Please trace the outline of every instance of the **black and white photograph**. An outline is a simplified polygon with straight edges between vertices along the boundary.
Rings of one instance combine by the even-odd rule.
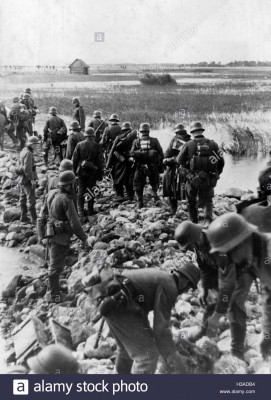
[[[270,0],[54,0],[0,0],[0,374],[30,374],[177,375],[247,375],[247,383],[221,393],[249,396],[252,400],[257,393],[253,379],[256,374],[271,374],[271,6]],[[142,382],[141,394],[147,390]]]

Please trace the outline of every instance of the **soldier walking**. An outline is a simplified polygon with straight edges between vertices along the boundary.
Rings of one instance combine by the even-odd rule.
[[[177,351],[172,335],[170,324],[171,311],[175,304],[177,297],[191,288],[196,289],[200,276],[199,269],[190,263],[180,268],[173,269],[171,273],[153,268],[135,271],[124,271],[122,275],[114,275],[105,270],[101,271],[99,280],[88,290],[90,296],[99,304],[99,312],[105,319],[110,329],[117,342],[117,356],[115,366],[117,374],[155,374],[159,355],[161,355],[167,366],[181,373],[187,372],[184,358]],[[153,328],[150,327],[148,315],[152,310],[154,314]]]
[[[21,215],[20,222],[30,222],[27,215],[28,207],[31,217],[31,223],[35,225],[37,220],[36,209],[36,201],[35,192],[37,177],[34,155],[35,152],[39,143],[38,137],[33,136],[29,137],[25,148],[20,152],[19,159],[19,173],[20,175],[18,180],[20,187],[20,199]]]
[[[67,138],[67,129],[64,120],[57,115],[57,111],[56,107],[50,107],[49,112],[50,115],[45,125],[44,130],[44,140],[43,153],[44,161],[46,168],[48,165],[48,155],[52,145],[54,149],[54,160],[58,159],[59,164],[63,159],[61,142]]]
[[[9,130],[9,132],[15,132],[16,137],[19,139],[20,145],[20,149],[21,151],[24,147],[27,139],[27,126],[29,117],[31,117],[24,104],[21,103],[19,97],[15,97],[14,99],[13,97],[13,103],[9,116],[11,123]]]
[[[72,112],[72,114],[73,120],[78,122],[80,126],[83,131],[85,130],[85,114],[83,106],[81,105],[78,97],[74,97],[72,100],[72,104],[73,103],[75,107]]]
[[[59,189],[55,189],[49,192],[47,200],[47,206],[49,217],[49,227],[51,231],[51,235],[47,233],[47,237],[50,237],[49,246],[49,274],[48,279],[49,283],[48,292],[48,301],[57,303],[62,301],[63,299],[60,292],[60,274],[63,270],[70,245],[70,240],[74,233],[82,241],[84,246],[89,249],[88,238],[81,225],[75,208],[72,195],[74,184],[76,179],[75,174],[71,171],[65,171],[60,174],[59,181]],[[48,222],[47,224],[47,231],[48,229]]]
[[[93,112],[93,117],[89,123],[88,127],[92,127],[94,129],[95,135],[95,141],[98,143],[100,143],[102,137],[105,129],[108,125],[107,123],[102,117],[101,111],[97,110]]]
[[[163,161],[164,166],[166,166],[166,170],[163,175],[163,197],[169,197],[172,213],[175,214],[177,210],[178,206],[178,200],[185,200],[185,191],[183,190],[185,185],[185,181],[181,177],[178,172],[176,159],[181,149],[187,141],[188,142],[191,138],[185,129],[183,124],[178,124],[173,128],[176,134],[174,138],[170,141],[169,145],[165,152],[165,157]]]
[[[70,125],[70,127],[69,129],[71,132],[68,137],[67,145],[66,158],[71,160],[76,146],[79,142],[84,140],[85,138],[80,126],[78,122],[77,121],[73,121]]]
[[[106,162],[111,149],[111,148],[116,137],[122,133],[121,128],[119,124],[119,118],[117,114],[112,114],[109,119],[111,126],[105,128],[102,138],[100,143],[101,143],[104,152],[105,158]]]
[[[219,149],[218,145],[215,141],[205,138],[203,134],[204,130],[205,130],[200,122],[193,122],[190,127],[190,131],[193,135],[193,139],[185,144],[181,150],[177,158],[177,162],[184,168],[188,170],[186,186],[186,193],[188,204],[189,217],[192,222],[198,223],[198,207],[201,206],[204,208],[204,212],[205,224],[207,225],[212,221],[213,217],[212,213],[213,209],[212,200],[214,196],[214,188],[224,167],[223,151]]]
[[[131,148],[134,141],[137,137],[137,132],[132,130],[131,123],[129,122],[124,122],[121,129],[122,133],[116,137],[110,152],[107,163],[106,168],[112,170],[112,174],[114,182],[114,186],[117,196],[117,200],[121,201],[125,200],[124,193],[124,188],[125,186],[127,196],[129,200],[133,200],[134,195],[133,184],[133,173],[132,162],[129,160]]]
[[[214,221],[210,225],[206,232],[207,237],[211,247],[210,253],[226,253],[231,261],[235,264],[243,265],[244,270],[237,283],[231,303],[229,315],[230,319],[232,339],[232,352],[237,356],[243,358],[246,333],[246,313],[245,304],[254,276],[259,277],[261,283],[263,315],[262,322],[262,339],[260,347],[263,358],[266,359],[271,356],[271,310],[270,306],[271,302],[271,234],[259,233],[257,227],[247,222],[242,216],[235,213],[228,213],[219,217]]]
[[[85,140],[78,143],[73,154],[72,160],[76,174],[78,177],[78,213],[80,218],[84,219],[84,206],[85,198],[86,196],[88,207],[88,216],[94,215],[94,194],[92,190],[96,184],[96,180],[101,180],[103,175],[103,158],[101,145],[95,142],[94,137],[94,128],[87,128],[85,135],[86,136]]]
[[[146,178],[149,177],[149,182],[152,188],[152,196],[156,202],[160,200],[159,199],[157,192],[159,185],[159,171],[161,171],[163,156],[163,151],[157,138],[149,137],[150,127],[149,123],[142,123],[139,130],[140,134],[140,138],[136,139],[133,143],[132,148],[130,153],[131,159],[135,161],[135,172],[133,182],[133,187],[136,192],[138,201],[138,207],[143,208],[143,195],[144,187],[146,184]]]

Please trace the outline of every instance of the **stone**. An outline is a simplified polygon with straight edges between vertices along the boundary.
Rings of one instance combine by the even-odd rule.
[[[20,281],[21,281],[22,275],[17,275],[12,278],[12,279],[9,283],[6,289],[2,291],[2,296],[5,298],[11,297],[15,296],[16,290],[18,286]]]
[[[247,366],[245,362],[238,358],[228,354],[227,355],[223,355],[214,365],[214,369],[213,373],[216,374],[246,374],[247,372]]]
[[[16,240],[9,240],[11,241],[6,241],[7,245],[6,243],[7,247],[13,248],[11,247],[16,247],[18,243],[17,242]]]
[[[122,249],[116,251],[107,257],[106,262],[106,264],[110,267],[121,267],[122,264],[131,259],[131,255],[126,249]]]
[[[30,246],[35,245],[38,243],[38,236],[36,235],[32,235],[34,236],[30,236],[27,241],[26,246]]]
[[[36,258],[38,258],[44,260],[45,260],[46,248],[43,246],[39,244],[35,244],[30,246],[30,251],[29,249],[30,254]]]
[[[255,332],[257,333],[261,333],[262,329],[261,324],[256,324],[255,328]]]
[[[84,350],[84,353],[87,358],[93,358],[100,359],[109,358],[113,355],[113,351],[109,343],[101,338],[99,344],[98,348],[94,349],[94,347],[97,337],[96,333],[95,335],[92,335],[87,339]]]
[[[181,317],[187,317],[190,313],[192,310],[192,309],[191,305],[187,302],[179,298],[176,304],[175,305],[175,310],[177,314]]]
[[[21,216],[21,212],[20,208],[10,208],[6,210],[5,211],[3,215],[3,221],[6,223],[12,222],[16,220],[19,220]]]
[[[14,184],[13,180],[8,178],[8,180],[7,178],[2,186],[2,188],[3,190],[10,189]]]
[[[232,197],[237,199],[241,199],[241,198],[245,193],[246,192],[238,188],[229,188],[227,189],[226,189],[222,196],[231,198]]]
[[[79,361],[80,369],[80,373],[83,374],[113,374],[114,366],[113,362],[109,359],[105,359],[99,360],[95,358],[91,358],[93,359],[81,360]]]
[[[102,242],[96,242],[93,247],[94,250],[107,250],[107,249],[109,245],[108,243]]]
[[[198,347],[204,350],[213,360],[218,359],[219,355],[220,355],[220,351],[215,341],[206,336],[204,336],[195,343]]]

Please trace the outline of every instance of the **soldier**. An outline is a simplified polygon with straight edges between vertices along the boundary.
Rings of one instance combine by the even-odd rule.
[[[30,94],[26,93],[24,93],[21,100],[21,103],[25,105],[26,108],[31,115],[29,119],[27,121],[27,131],[31,137],[33,134],[33,118],[36,113],[33,107],[32,108],[32,103]]]
[[[100,142],[103,148],[105,155],[106,162],[109,154],[114,141],[116,137],[122,133],[121,128],[119,124],[119,118],[117,114],[112,114],[109,119],[111,126],[105,128],[102,138]]]
[[[175,137],[171,140],[167,149],[165,152],[165,157],[163,163],[167,168],[163,176],[163,197],[169,197],[172,213],[175,214],[177,210],[178,206],[178,199],[183,200],[185,199],[185,193],[183,189],[185,183],[181,178],[180,180],[177,168],[177,163],[176,159],[183,145],[191,139],[191,137],[185,129],[183,124],[177,124],[174,128],[175,133],[176,133]]]
[[[147,176],[148,176],[150,184],[152,188],[152,195],[155,201],[159,201],[159,198],[157,194],[159,183],[159,172],[161,168],[163,157],[163,151],[157,138],[149,137],[150,127],[149,123],[142,123],[139,130],[140,134],[140,138],[136,139],[133,143],[132,148],[130,153],[131,159],[135,161],[135,173],[133,181],[133,187],[136,192],[138,201],[138,206],[139,208],[143,207],[143,192]]]
[[[129,156],[132,146],[133,142],[137,137],[137,132],[132,130],[131,123],[129,122],[124,122],[121,129],[122,133],[116,137],[110,152],[107,163],[106,168],[112,169],[112,174],[114,182],[114,187],[117,195],[117,199],[121,201],[125,200],[124,195],[124,187],[125,187],[127,196],[129,200],[133,200],[134,195],[133,186],[133,173],[132,164],[129,160]]]
[[[95,111],[94,110],[93,117],[88,126],[93,128],[95,132],[95,140],[98,144],[100,142],[103,135],[103,133],[105,129],[108,125],[107,123],[102,117],[101,111],[97,111],[99,110]]]
[[[153,374],[156,370],[159,354],[167,365],[180,373],[186,372],[185,361],[177,350],[173,340],[170,325],[171,311],[175,304],[177,297],[191,288],[196,289],[200,276],[198,268],[190,263],[168,272],[153,268],[134,271],[124,271],[122,275],[114,276],[103,269],[100,274],[100,282],[97,278],[96,284],[89,289],[89,295],[99,306],[99,312],[105,319],[111,331],[117,342],[118,350],[115,366],[117,373],[122,374],[147,374]],[[154,314],[153,328],[151,328],[148,319],[148,314],[152,310]]]
[[[78,213],[80,218],[84,219],[84,202],[86,197],[88,205],[88,216],[95,214],[94,209],[94,194],[92,190],[96,184],[96,180],[101,180],[103,175],[103,161],[101,145],[95,142],[94,137],[94,128],[87,128],[85,133],[86,139],[76,145],[72,160],[74,167],[74,169],[78,177]]]
[[[43,153],[44,161],[46,168],[48,165],[48,156],[51,145],[54,149],[55,156],[54,160],[58,159],[59,164],[63,159],[61,142],[67,138],[67,129],[64,120],[57,116],[57,111],[56,107],[50,107],[49,112],[50,115],[45,125],[44,130],[44,144],[43,148],[44,152]]]
[[[77,121],[79,124],[83,132],[85,129],[85,114],[83,106],[81,105],[79,100],[78,97],[74,97],[72,100],[72,104],[73,103],[75,107],[72,112],[72,114],[73,120]]]
[[[241,269],[235,270],[235,266],[231,263],[225,254],[210,254],[210,245],[205,231],[202,226],[188,221],[184,221],[175,229],[175,238],[180,245],[183,251],[191,250],[195,252],[201,275],[201,289],[199,295],[200,304],[205,307],[202,323],[202,327],[201,331],[197,333],[197,338],[195,335],[194,341],[199,339],[202,335],[213,336],[217,333],[218,323],[222,315],[226,313],[229,307],[232,296],[235,297],[234,292],[236,284],[242,273]],[[234,335],[235,331],[233,329],[233,345],[232,350],[235,354],[235,339]],[[234,315],[237,309],[233,305],[232,314]],[[238,315],[234,317],[237,319]]]
[[[66,158],[71,160],[73,155],[74,150],[77,144],[85,139],[84,135],[81,130],[81,128],[78,122],[77,121],[73,121],[70,125],[69,131],[70,129],[71,131],[71,132],[68,138],[67,147]]]
[[[48,194],[51,190],[56,189],[58,188],[59,180],[59,175],[57,175],[51,177],[48,182],[45,190],[45,194]],[[59,173],[66,171],[73,171],[73,164],[71,160],[65,159],[61,161],[59,168]]]
[[[60,274],[63,270],[70,245],[70,239],[74,233],[82,241],[85,248],[89,249],[88,238],[81,225],[75,208],[72,195],[75,181],[76,179],[75,174],[71,171],[65,171],[60,174],[59,181],[59,189],[56,189],[49,192],[47,199],[47,206],[49,213],[49,223],[47,223],[47,237],[50,237],[49,248],[49,273],[48,278],[49,282],[48,299],[51,302],[59,302],[63,299],[60,293]]]
[[[244,271],[237,284],[235,291],[235,295],[231,302],[230,312],[230,316],[232,339],[232,347],[235,346],[235,355],[243,356],[244,352],[244,345],[246,333],[246,315],[245,304],[254,276],[250,273],[251,269],[255,275],[259,277],[261,282],[263,315],[262,322],[262,339],[260,347],[263,358],[266,359],[271,356],[271,310],[270,306],[271,302],[271,234],[259,233],[256,226],[249,223],[241,216],[235,213],[228,213],[219,217],[211,224],[206,232],[207,237],[211,247],[210,253],[226,253],[231,261],[236,264],[244,265]],[[237,308],[234,313],[233,308]],[[235,331],[233,337],[233,328]]]
[[[11,122],[11,127],[10,125],[9,131],[13,133],[15,131],[16,136],[20,143],[20,149],[21,151],[24,147],[26,142],[27,137],[26,132],[27,132],[28,120],[31,116],[27,110],[24,104],[21,103],[19,97],[15,97],[14,99],[13,97],[13,106],[12,104],[11,110],[9,114],[9,118]]]
[[[37,177],[34,155],[35,152],[39,143],[39,139],[34,136],[28,138],[27,144],[25,148],[20,152],[19,161],[19,173],[20,175],[18,180],[20,185],[20,199],[21,215],[20,222],[29,222],[27,215],[28,208],[27,207],[27,201],[29,204],[29,210],[31,217],[31,223],[35,225],[37,217],[36,212],[36,201],[35,192]]]
[[[186,187],[186,193],[188,201],[188,205],[189,217],[193,223],[198,223],[198,206],[203,206],[204,209],[205,225],[208,225],[213,219],[212,213],[213,207],[212,200],[214,196],[214,188],[224,167],[223,151],[219,149],[217,143],[204,137],[203,132],[205,130],[200,122],[193,122],[190,126],[190,131],[193,135],[193,139],[184,145],[177,158],[177,162],[184,168],[188,169]]]

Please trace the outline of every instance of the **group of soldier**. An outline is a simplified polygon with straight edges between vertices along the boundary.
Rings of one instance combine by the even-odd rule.
[[[171,311],[179,294],[196,288],[201,279],[200,301],[205,310],[200,335],[216,336],[220,318],[228,311],[231,334],[231,351],[234,356],[245,360],[246,318],[245,304],[252,284],[260,279],[261,287],[263,314],[261,352],[265,359],[271,355],[271,247],[270,224],[265,222],[270,209],[269,197],[271,193],[270,166],[259,176],[263,196],[242,207],[237,207],[240,213],[227,213],[213,220],[213,205],[214,189],[224,166],[223,153],[216,142],[205,137],[203,125],[199,122],[193,122],[188,133],[180,122],[174,127],[175,134],[164,154],[158,139],[150,137],[150,124],[141,123],[138,133],[128,121],[120,125],[118,115],[112,113],[108,124],[99,111],[95,111],[87,129],[85,125],[85,114],[78,98],[73,98],[75,108],[68,138],[65,122],[58,115],[55,107],[50,108],[50,114],[44,128],[43,147],[44,162],[47,167],[50,145],[55,149],[54,163],[59,156],[59,175],[49,179],[43,206],[37,225],[40,239],[47,237],[49,245],[48,301],[59,302],[63,300],[60,284],[60,275],[63,270],[72,235],[76,234],[86,249],[90,248],[89,240],[82,226],[87,216],[90,222],[94,212],[94,196],[90,196],[85,210],[86,191],[90,192],[109,170],[113,178],[117,202],[132,201],[136,193],[138,209],[143,207],[143,192],[145,185],[149,183],[155,204],[159,203],[158,191],[160,175],[163,171],[163,196],[169,197],[172,214],[178,210],[178,200],[187,200],[189,219],[176,227],[175,237],[183,251],[192,250],[196,253],[198,266],[188,263],[180,267],[173,266],[170,273],[152,268],[115,274],[106,268],[84,280],[89,295],[97,305],[99,316],[106,320],[118,344],[116,367],[117,373],[155,373],[159,354],[170,368],[182,372],[186,372],[185,358],[177,352],[171,333],[170,322]],[[36,176],[34,155],[40,140],[34,135],[29,135],[26,145],[21,151],[19,159],[19,171],[21,182],[20,206],[22,211],[21,222],[27,222],[27,199],[32,223],[36,223],[35,196]],[[147,316],[150,311],[154,311],[154,323],[151,329]],[[204,221],[200,225],[198,206],[204,209]],[[210,291],[216,292],[215,301],[210,301]],[[62,152],[65,140],[67,140],[66,152]]]

